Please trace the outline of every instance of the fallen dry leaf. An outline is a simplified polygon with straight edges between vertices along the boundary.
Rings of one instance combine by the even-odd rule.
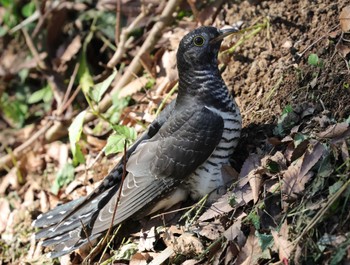
[[[315,143],[312,149],[307,149],[305,153],[304,157],[299,174],[302,176],[306,175],[306,174],[319,160],[322,156],[325,150],[325,148],[320,142],[316,142],[318,143]]]
[[[345,133],[349,128],[349,124],[345,122],[341,122],[343,123],[338,123],[330,126],[324,131],[317,134],[318,137],[323,138],[333,138],[338,137]]]
[[[253,193],[251,188],[250,185],[246,184],[245,186],[241,187],[236,187],[232,192],[233,195],[235,199],[235,203],[234,204],[235,208],[239,207],[240,206],[248,204],[249,202],[253,200]],[[247,177],[248,179],[248,176]]]
[[[181,264],[183,265],[192,265],[199,264],[199,261],[198,261],[194,259],[189,259],[191,260],[186,260],[186,261]]]
[[[288,240],[289,239],[288,235],[289,229],[289,227],[286,221],[282,224],[282,225],[279,232],[275,231],[276,230],[271,230],[271,233],[274,239],[274,244],[278,251],[280,261],[287,260],[289,260],[294,247],[293,243]]]
[[[196,237],[189,233],[184,233],[178,238],[176,240],[174,247],[175,252],[180,253],[183,255],[187,255],[194,254],[198,255],[202,253],[204,251],[204,247],[201,241]]]
[[[10,207],[9,201],[4,198],[0,198],[0,233],[1,233],[5,230],[7,226],[8,218],[11,212]]]
[[[252,232],[248,237],[246,242],[244,246],[241,250],[237,258],[236,264],[245,265],[253,265],[257,264],[258,259],[259,259],[262,252],[261,248],[259,244],[258,239]]]
[[[225,230],[221,223],[217,220],[216,221],[208,223],[208,222],[199,223],[198,226],[200,227],[200,231],[199,234],[209,239],[214,241],[214,240],[218,239]]]
[[[216,201],[218,202],[213,203],[208,210],[207,210],[199,217],[199,221],[205,221],[211,219],[212,219],[218,216],[229,212],[233,210],[229,203],[229,194],[225,194]]]
[[[248,173],[249,184],[251,188],[254,202],[255,203],[257,202],[259,198],[260,190],[262,183],[262,177],[261,172],[264,172],[265,170],[261,168],[257,168],[257,169],[250,171],[249,175]]]
[[[296,198],[298,194],[300,194],[304,189],[306,184],[312,176],[312,172],[309,172],[313,166],[317,163],[322,156],[325,150],[325,148],[321,143],[317,142],[311,145],[312,146],[308,148],[303,156],[298,159],[288,167],[288,169],[284,171],[283,178],[282,191],[289,196]]]
[[[284,172],[282,188],[283,193],[289,196],[290,197],[295,198],[304,190],[305,186],[305,185],[309,180],[311,177],[311,175],[304,176],[300,176],[299,172],[302,164],[303,157],[299,158],[296,162],[289,166],[287,170]]]
[[[343,32],[349,32],[350,30],[350,6],[347,6],[343,8],[339,16],[340,25]]]
[[[292,152],[290,160],[292,162],[301,157],[305,152],[308,147],[310,142],[307,139],[298,144]]]
[[[348,164],[350,160],[349,159],[349,148],[347,144],[347,141],[344,140],[341,145],[341,154],[343,161],[347,161]]]
[[[148,264],[151,258],[151,256],[147,253],[135,253],[132,257],[129,264],[132,265],[144,265]]]
[[[252,153],[254,154],[250,154],[243,164],[239,175],[239,179],[243,179],[246,176],[253,170],[257,168],[261,165],[261,159],[259,155]],[[246,185],[245,184],[243,181],[239,184],[242,186]]]
[[[131,82],[120,90],[118,94],[118,98],[124,98],[128,96],[130,96],[139,91],[147,84],[149,78],[146,76],[141,76]]]
[[[342,43],[338,43],[336,46],[336,49],[341,55],[342,56],[345,58],[350,52],[350,47],[347,45]]]
[[[240,215],[234,222],[223,234],[226,238],[227,240],[231,241],[235,240],[239,247],[243,247],[246,241],[246,237],[242,231],[241,229],[242,219],[247,215],[244,213]]]
[[[67,47],[63,53],[60,57],[60,64],[62,65],[71,60],[74,55],[78,53],[81,47],[81,37],[78,35],[73,38],[73,39]]]

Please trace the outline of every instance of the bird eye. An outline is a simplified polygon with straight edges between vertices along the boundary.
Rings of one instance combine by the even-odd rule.
[[[205,41],[204,37],[200,36],[196,36],[193,40],[194,45],[197,46],[203,46],[203,45]]]

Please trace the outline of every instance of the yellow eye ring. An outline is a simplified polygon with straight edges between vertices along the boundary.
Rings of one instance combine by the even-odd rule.
[[[193,43],[194,45],[199,47],[204,45],[205,41],[204,37],[203,37],[199,35],[200,36],[195,36],[193,40]]]

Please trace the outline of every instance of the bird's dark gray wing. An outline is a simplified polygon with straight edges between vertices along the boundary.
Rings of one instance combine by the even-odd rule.
[[[37,219],[33,222],[33,226],[38,227],[42,227],[60,223],[72,217],[76,218],[82,215],[86,215],[96,209],[98,200],[100,203],[99,207],[104,207],[100,201],[101,196],[100,195],[114,186],[119,186],[123,172],[123,168],[124,156],[113,169],[104,179],[99,186],[92,191],[89,195],[59,206],[37,217]],[[156,135],[160,128],[173,112],[175,104],[175,99],[172,102],[168,104],[156,119],[150,124],[145,132],[138,139],[126,152],[126,159],[128,159],[138,146],[142,142],[151,138]],[[95,200],[98,196],[99,198],[95,204],[90,202]],[[41,238],[42,236],[37,234],[35,238]],[[43,236],[45,231],[41,231]]]
[[[146,208],[155,203],[155,199],[168,195],[187,176],[188,176],[210,156],[219,142],[222,135],[224,124],[221,116],[217,114],[205,107],[201,109],[197,110],[188,109],[180,112],[170,118],[153,138],[140,144],[135,151],[130,157],[127,163],[127,168],[128,174],[123,185],[122,191],[115,219],[113,223],[115,225],[122,222],[144,208]],[[109,228],[118,196],[114,196],[100,212],[94,223],[88,224],[92,230],[92,234],[99,233]]]
[[[170,193],[185,176],[191,173],[210,156],[221,138],[223,127],[223,121],[221,117],[204,106],[202,109],[196,110],[190,109],[181,111],[175,115],[169,115],[168,119],[155,135],[150,139],[141,141],[130,156],[126,165],[128,174],[123,185],[121,196],[113,224],[120,223],[146,208],[151,207],[155,200]],[[118,184],[98,195],[98,196],[76,212],[57,227],[53,221],[40,222],[41,218],[34,224],[39,227],[47,226],[37,234],[35,238],[46,238],[43,245],[53,247],[52,257],[64,255],[80,247],[88,242],[87,237],[91,240],[109,228],[118,195]],[[55,218],[55,209],[44,216],[50,219]],[[58,207],[63,213],[69,208],[63,205]],[[154,163],[157,159],[162,159],[163,166],[159,163]],[[76,207],[76,203],[68,203],[69,206]],[[86,229],[81,229],[81,221]],[[179,165],[179,170],[175,165]],[[87,230],[88,235],[84,234]]]

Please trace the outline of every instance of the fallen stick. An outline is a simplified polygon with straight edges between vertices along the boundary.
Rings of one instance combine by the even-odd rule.
[[[99,112],[104,112],[111,106],[112,102],[112,95],[128,84],[141,69],[142,65],[140,59],[143,54],[149,52],[153,48],[160,37],[163,29],[173,21],[173,14],[176,8],[182,0],[170,0],[167,4],[163,11],[158,20],[154,25],[145,41],[132,61],[121,78],[117,82],[116,84],[110,92],[106,94],[102,101],[99,104],[97,108]],[[89,122],[95,118],[95,117],[92,113],[88,113],[85,117],[85,123]]]

